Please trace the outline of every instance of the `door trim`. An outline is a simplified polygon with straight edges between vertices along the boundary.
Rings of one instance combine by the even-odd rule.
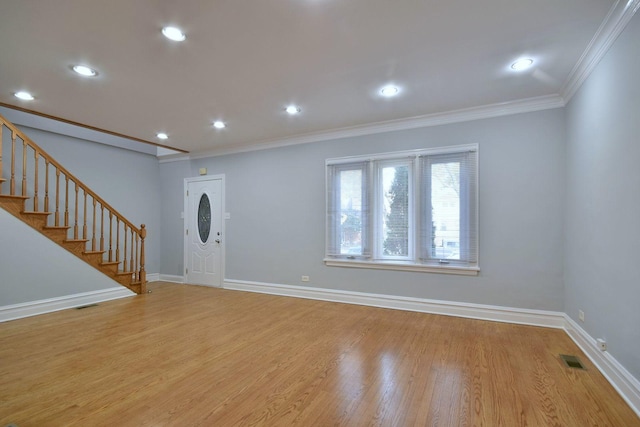
[[[189,214],[189,206],[187,196],[188,184],[195,182],[221,180],[221,216],[222,242],[220,246],[220,271],[221,277],[220,288],[222,288],[225,280],[226,227],[226,209],[225,174],[219,174],[217,175],[208,175],[184,179],[183,194],[183,266],[182,271],[183,283],[187,283],[186,267],[188,264],[188,255],[189,245],[187,233]]]

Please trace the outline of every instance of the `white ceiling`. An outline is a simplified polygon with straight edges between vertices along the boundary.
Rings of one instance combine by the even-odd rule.
[[[196,153],[216,151],[241,151],[251,146],[396,120],[553,95],[562,96],[581,58],[608,15],[621,2],[611,0],[345,0],[0,0],[0,102]],[[180,26],[188,37],[181,44],[164,39],[160,31],[166,25]],[[536,59],[534,69],[519,73],[510,72],[509,65],[521,55]],[[96,78],[81,78],[70,71],[71,64],[86,63],[100,71]],[[378,96],[379,87],[391,81],[403,88],[400,95],[389,100]],[[13,92],[28,89],[37,99],[27,102],[16,99]],[[292,102],[303,110],[299,116],[288,116],[283,109]],[[227,129],[215,130],[210,124],[219,118],[227,123]],[[156,140],[156,132],[167,132],[169,140]]]

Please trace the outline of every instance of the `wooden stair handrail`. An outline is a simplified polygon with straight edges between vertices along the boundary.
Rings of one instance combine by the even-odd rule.
[[[45,151],[35,143],[27,136],[0,114],[0,130],[3,125],[7,127],[29,145],[33,149],[35,150],[51,164],[55,166],[62,173],[77,185],[84,191],[105,208],[110,211],[133,230],[139,235],[141,236],[141,232],[139,228],[129,221],[125,216],[120,213],[97,194],[71,173]],[[1,152],[0,150],[0,161],[1,159]]]

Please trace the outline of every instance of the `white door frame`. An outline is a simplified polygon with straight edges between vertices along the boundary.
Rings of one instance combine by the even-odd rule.
[[[219,174],[217,175],[208,175],[184,179],[183,198],[183,211],[184,215],[183,222],[183,272],[182,270],[183,283],[187,283],[187,277],[186,270],[188,263],[188,256],[189,244],[187,232],[189,217],[189,207],[187,193],[189,183],[205,181],[221,180],[221,219],[222,241],[220,245],[220,265],[221,282],[220,287],[222,288],[224,283],[225,273],[226,224],[225,191],[225,174]]]

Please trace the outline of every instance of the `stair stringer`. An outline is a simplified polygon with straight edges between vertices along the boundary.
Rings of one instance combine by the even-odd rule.
[[[103,251],[87,251],[86,246],[87,240],[71,240],[68,236],[68,231],[69,227],[57,227],[47,226],[47,218],[50,213],[34,212],[24,212],[25,202],[28,198],[23,196],[13,196],[0,194],[0,206],[6,211],[47,238],[85,262],[115,282],[129,289],[137,294],[146,293],[146,283],[136,282],[133,281],[133,273],[129,273],[125,271],[117,271],[120,263],[108,262],[103,261]]]
[[[14,305],[29,304],[35,301],[48,301],[52,299],[67,298],[76,295],[93,294],[97,293],[101,295],[106,292],[111,296],[115,291],[122,297],[126,295],[135,296],[132,291],[115,282],[109,277],[69,252],[60,248],[57,244],[44,236],[32,227],[10,214],[5,209],[0,209],[0,227],[2,234],[0,241],[0,284],[0,309]],[[117,291],[119,287],[123,291]]]

